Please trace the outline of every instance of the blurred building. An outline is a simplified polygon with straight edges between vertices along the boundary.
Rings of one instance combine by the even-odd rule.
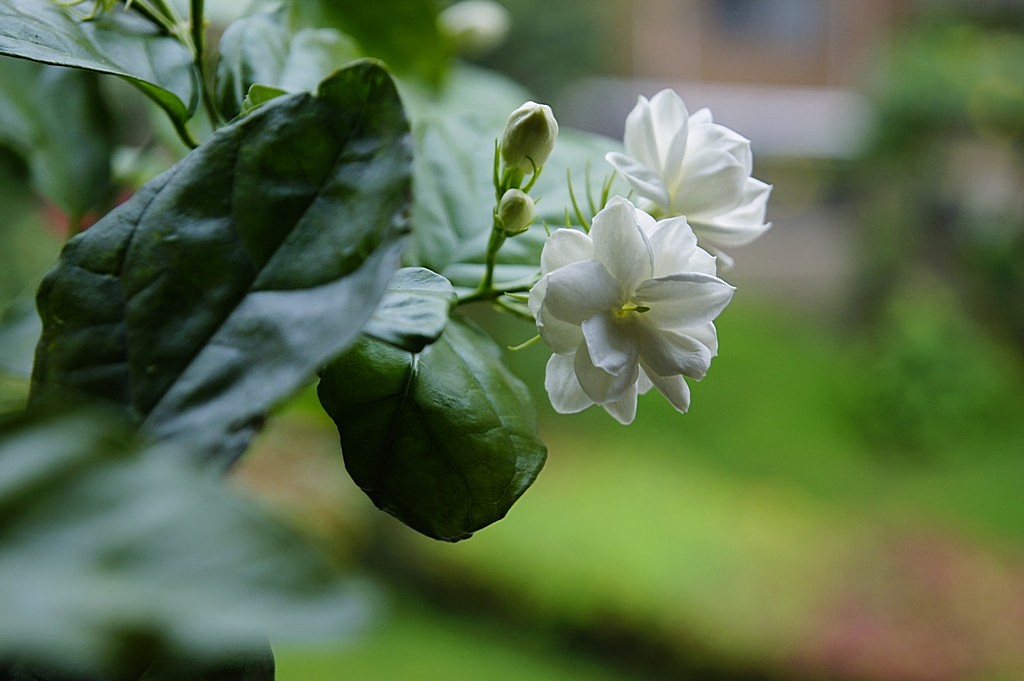
[[[909,3],[903,0],[635,0],[629,3],[633,18],[632,71],[641,77],[710,82],[833,87],[855,86],[869,64],[870,57]]]
[[[649,95],[665,86],[678,90],[693,109],[708,105],[719,121],[757,140],[760,153],[797,158],[842,158],[854,155],[870,124],[870,104],[857,93],[890,32],[915,3],[908,0],[620,0],[622,23],[629,26],[629,49],[624,50],[620,72],[632,74],[630,78],[594,78],[579,83],[568,91],[560,108],[576,125],[614,136],[621,134],[621,121],[639,93]]]

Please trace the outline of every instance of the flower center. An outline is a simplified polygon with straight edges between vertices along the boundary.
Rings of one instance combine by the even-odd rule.
[[[650,310],[650,308],[646,306],[636,304],[632,302],[629,302],[622,305],[616,312],[617,317],[622,318],[632,313],[636,313],[638,314],[646,312]]]

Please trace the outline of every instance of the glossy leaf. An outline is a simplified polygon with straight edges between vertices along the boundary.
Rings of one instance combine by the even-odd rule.
[[[125,405],[156,436],[184,434],[199,438],[202,447],[231,457],[242,450],[268,410],[310,380],[318,367],[357,338],[396,269],[407,226],[411,160],[406,119],[392,81],[379,65],[365,61],[324,81],[318,94],[279,96],[220,132],[87,231],[68,242],[56,267],[43,279],[38,298],[43,327],[33,375],[33,399],[43,399],[69,389]]]
[[[83,21],[80,9],[49,0],[0,0],[0,53],[33,61],[116,75],[127,79],[153,99],[176,120],[182,123],[190,118],[198,103],[200,83],[189,50],[176,38],[160,33],[154,24],[132,11],[108,11],[89,21]]]
[[[0,603],[0,672],[5,658],[18,658],[16,667],[37,670],[40,679],[138,679],[148,667],[145,679],[212,678],[205,675],[177,676],[179,659],[188,670],[247,668],[266,671],[268,637],[278,643],[334,638],[365,622],[368,604],[363,589],[342,577],[329,562],[303,538],[249,500],[225,487],[222,477],[208,464],[200,464],[178,441],[142,448],[123,425],[89,414],[74,413],[56,417],[18,417],[0,425],[0,575]],[[252,677],[226,675],[217,679],[273,679],[265,674]],[[62,670],[52,676],[42,670]]]
[[[535,479],[546,459],[546,449],[537,434],[534,411],[525,386],[502,364],[499,348],[484,334],[460,322],[452,320],[441,337],[418,355],[366,338],[325,369],[318,391],[322,405],[338,426],[346,467],[355,481],[378,507],[427,536],[455,542],[502,518]]]
[[[253,85],[266,86],[289,92],[314,91],[319,82],[332,72],[355,59],[358,55],[354,42],[336,30],[327,28],[303,29],[293,33],[282,8],[271,11],[259,12],[239,19],[231,23],[221,39],[217,73],[216,96],[220,112],[229,120],[243,111],[243,100]]]
[[[411,267],[401,269],[395,274],[378,306],[364,328],[364,333],[411,352],[419,352],[441,335],[448,320],[449,313],[456,301],[456,294],[450,282],[442,276],[423,268]]]
[[[34,188],[72,216],[80,216],[90,209],[99,207],[111,192],[110,160],[112,145],[107,114],[101,102],[96,74],[8,58],[0,58],[0,144],[13,150],[27,162]]]

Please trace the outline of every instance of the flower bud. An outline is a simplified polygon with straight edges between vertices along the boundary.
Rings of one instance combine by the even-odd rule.
[[[441,11],[438,17],[439,27],[443,35],[447,36],[457,51],[464,54],[479,55],[489,51],[500,45],[508,34],[510,23],[509,11],[493,0],[462,0]]]
[[[543,166],[552,151],[558,132],[558,125],[549,106],[528,101],[510,114],[505,126],[500,146],[502,158],[506,168],[516,168],[525,172],[530,172]]]
[[[533,221],[535,216],[534,203],[530,196],[518,189],[512,188],[504,193],[498,205],[497,216],[500,221],[504,232],[506,236],[513,236],[525,232]]]

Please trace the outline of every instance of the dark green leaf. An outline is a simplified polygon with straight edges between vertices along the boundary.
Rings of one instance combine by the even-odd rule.
[[[189,659],[163,657],[150,666],[139,681],[275,681],[275,660],[268,642],[264,650],[257,650],[212,666],[208,661]]]
[[[38,297],[43,326],[33,377],[33,398],[42,399],[68,388],[125,405],[156,435],[192,434],[202,445],[228,455],[240,453],[265,412],[310,379],[318,367],[357,338],[396,268],[407,227],[411,156],[408,125],[392,81],[379,65],[364,61],[322,83],[319,93],[280,96],[221,131],[90,229],[68,242],[56,267],[45,278]]]
[[[419,352],[441,335],[448,320],[449,313],[456,301],[455,291],[447,279],[427,269],[413,267],[400,269],[395,274],[378,306],[364,328],[364,333],[411,352]]]
[[[320,27],[327,26],[337,28],[356,40],[363,54],[384,60],[399,74],[412,77],[435,86],[441,82],[449,66],[451,55],[449,46],[438,31],[438,3],[434,0],[375,0],[371,2],[338,2],[334,0],[305,0],[291,3],[292,15],[299,25]]]
[[[226,118],[232,118],[242,111],[243,98],[253,85],[263,85],[290,92],[313,91],[324,77],[359,56],[354,43],[335,29],[304,29],[292,33],[283,8],[250,15],[232,22],[222,37],[217,72],[217,100],[219,109]]]
[[[0,660],[16,656],[28,668],[62,671],[42,678],[138,679],[155,658],[161,660],[144,679],[174,679],[175,660],[192,669],[267,668],[267,639],[296,642],[336,636],[361,624],[369,604],[362,590],[346,580],[305,540],[256,505],[225,487],[222,477],[207,464],[202,466],[176,441],[144,449],[131,442],[125,429],[90,415],[72,414],[59,417],[17,419],[0,426],[0,581]]]
[[[485,334],[453,320],[439,339],[418,355],[366,338],[325,369],[317,392],[325,409],[338,426],[346,466],[355,481],[378,507],[430,537],[451,541],[467,538],[475,531],[502,518],[534,480],[546,459],[546,449],[537,434],[534,412],[525,386],[502,364],[499,349]]]
[[[152,98],[176,120],[182,123],[190,118],[198,103],[200,83],[189,50],[176,38],[159,33],[153,24],[131,11],[106,11],[92,21],[82,21],[80,11],[52,0],[0,0],[0,53],[39,62],[82,69],[124,77]]]
[[[51,659],[45,663],[14,660],[8,665],[0,664],[0,678],[4,681],[275,681],[275,660],[268,642],[263,650],[256,650],[234,655],[225,655],[223,660],[200,659],[177,656],[171,657],[163,655],[149,666],[141,676],[135,673],[115,679],[108,677],[101,679],[91,675],[86,677],[74,672],[69,672],[66,665],[56,663]]]
[[[97,77],[93,74],[10,58],[0,58],[0,145],[9,147],[26,160],[34,187],[71,216],[80,216],[90,209],[98,207],[111,193],[110,157],[112,148],[106,113],[99,97]]]

